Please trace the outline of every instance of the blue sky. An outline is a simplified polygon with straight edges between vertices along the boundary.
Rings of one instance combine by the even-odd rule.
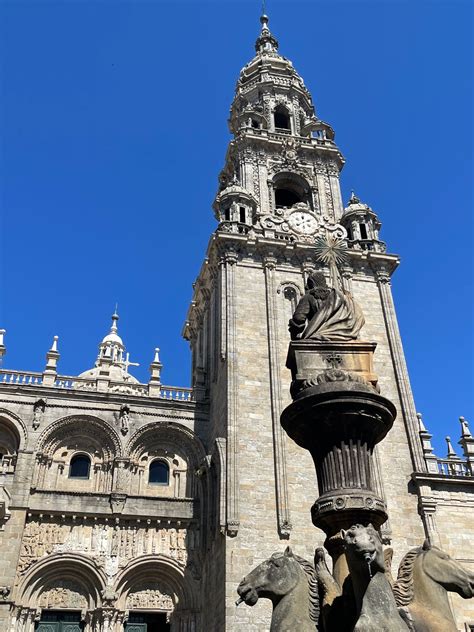
[[[187,344],[180,335],[191,293],[214,223],[211,207],[228,141],[227,117],[239,69],[251,58],[259,26],[260,2],[106,1],[0,2],[1,107],[1,204],[3,224],[1,320],[8,331],[5,367],[41,371],[54,333],[60,335],[60,373],[74,375],[94,365],[98,342],[106,332],[116,300],[119,304],[119,328],[133,360],[142,364],[134,373],[146,382],[154,346],[160,346],[166,384],[188,385],[190,366]],[[438,454],[445,454],[443,435],[459,436],[458,415],[473,416],[473,375],[472,140],[472,1],[281,1],[267,1],[271,29],[280,41],[280,52],[291,59],[312,93],[318,115],[336,129],[336,139],[347,160],[341,180],[346,201],[352,188],[379,213],[389,251],[401,254],[402,264],[394,277],[393,288],[416,403],[435,439]]]

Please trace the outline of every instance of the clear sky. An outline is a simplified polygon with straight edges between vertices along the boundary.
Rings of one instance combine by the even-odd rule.
[[[160,346],[166,384],[189,385],[190,357],[181,331],[196,276],[215,222],[211,208],[228,141],[227,117],[239,69],[252,57],[259,26],[260,2],[106,1],[5,1],[0,2],[1,44],[1,207],[3,222],[1,321],[8,331],[5,367],[41,371],[54,333],[60,336],[60,373],[76,375],[94,364],[98,343],[107,330],[116,300],[119,304],[119,328],[132,359],[142,365],[134,373],[145,382],[155,346]],[[347,160],[342,176],[344,199],[352,189],[379,214],[389,251],[400,254],[403,262],[393,279],[393,289],[417,408],[436,437],[437,453],[445,455],[444,434],[459,439],[458,415],[467,416],[474,432],[473,369],[472,147],[473,143],[472,1],[269,0],[270,28],[280,41],[280,52],[292,60],[313,96],[318,116],[335,127],[337,141]]]

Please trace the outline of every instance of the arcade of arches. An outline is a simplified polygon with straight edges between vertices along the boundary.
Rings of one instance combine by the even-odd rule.
[[[31,498],[40,497],[42,505],[54,508],[51,513],[30,508],[24,519],[15,583],[11,592],[10,631],[15,632],[123,632],[194,632],[200,629],[200,569],[202,565],[202,526],[192,507],[199,507],[204,498],[204,481],[187,473],[196,470],[205,455],[201,444],[191,431],[172,423],[145,423],[127,440],[122,440],[108,423],[97,417],[81,415],[62,418],[46,427],[36,443],[36,462],[31,472]],[[0,441],[8,464],[14,463],[24,444],[16,425],[8,420],[0,420]],[[65,503],[63,511],[58,512],[61,502]]]

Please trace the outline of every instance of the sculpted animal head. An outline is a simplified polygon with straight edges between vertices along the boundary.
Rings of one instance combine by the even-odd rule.
[[[313,565],[304,559],[294,554],[289,546],[281,553],[275,553],[268,559],[264,561],[243,578],[237,589],[240,598],[238,603],[243,600],[247,605],[252,606],[256,604],[259,598],[267,598],[271,600],[274,606],[286,595],[298,586],[305,593],[309,611],[307,615],[311,621],[317,622],[319,615],[319,595],[316,575]]]
[[[342,529],[341,534],[344,540],[346,556],[350,567],[356,565],[361,565],[370,566],[372,572],[385,572],[385,566],[382,542],[379,534],[370,523],[366,528],[364,525],[356,524],[346,531]]]
[[[434,582],[449,592],[455,592],[465,599],[473,598],[474,594],[474,573],[463,566],[438,547],[431,545],[427,539],[423,546],[413,549],[406,554],[400,563],[397,580],[394,586],[394,591],[398,606],[408,605],[414,599],[417,582],[426,583],[426,578]]]
[[[286,594],[304,577],[304,572],[295,558],[290,547],[287,547],[284,553],[275,553],[269,558],[252,570],[250,574],[243,578],[237,589],[239,596],[244,600],[246,604],[251,606],[255,605],[260,597],[265,597],[273,600]]]

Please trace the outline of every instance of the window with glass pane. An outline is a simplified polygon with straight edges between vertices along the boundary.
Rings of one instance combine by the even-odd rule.
[[[168,485],[169,481],[169,467],[167,463],[161,460],[155,460],[150,464],[149,473],[149,483],[164,485]]]
[[[70,464],[69,477],[72,478],[77,478],[88,479],[90,471],[90,458],[86,455],[77,455],[73,457]]]

